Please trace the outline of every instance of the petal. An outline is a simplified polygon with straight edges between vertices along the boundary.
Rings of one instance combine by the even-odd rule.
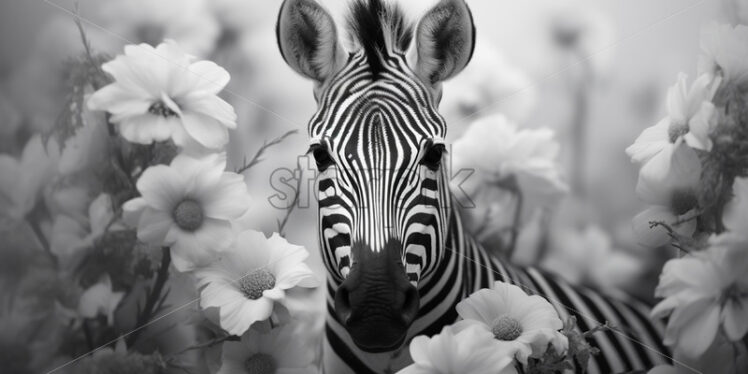
[[[676,309],[673,313],[667,327],[665,343],[671,345],[676,345],[677,349],[682,352],[687,356],[693,358],[697,358],[703,354],[712,343],[716,335],[719,325],[719,308],[713,306],[709,300],[704,300],[690,305],[685,308]]]
[[[249,196],[246,185],[242,176],[234,173],[222,173],[219,184],[206,193],[202,195],[201,200],[206,215],[210,217],[229,220],[238,218],[245,214],[249,208]]]
[[[663,119],[657,124],[644,130],[639,136],[634,143],[626,149],[626,153],[631,157],[632,162],[642,165],[647,162],[653,157],[663,150],[669,143],[668,127],[670,123],[668,119]]]
[[[100,89],[90,96],[87,103],[90,110],[105,110],[113,114],[112,122],[118,122],[125,118],[145,114],[152,103],[152,99],[140,92],[125,89],[122,84],[112,83]]]
[[[225,69],[210,61],[198,61],[189,65],[189,71],[194,76],[195,84],[193,89],[203,91],[206,93],[216,94],[224,88],[228,83],[230,79],[230,75]]]
[[[748,331],[748,307],[746,304],[746,300],[737,301],[733,300],[729,300],[725,304],[721,314],[721,317],[725,333],[730,340],[734,342],[738,341],[744,337]]]
[[[170,211],[175,207],[177,203],[184,199],[185,195],[185,187],[184,178],[174,169],[164,165],[155,165],[146,169],[138,180],[136,184],[138,190],[151,207],[161,210]]]
[[[226,127],[214,119],[204,114],[188,112],[181,117],[182,123],[187,133],[200,144],[208,148],[215,149],[219,149],[225,146],[228,141],[228,131]]]
[[[643,211],[635,216],[632,221],[632,228],[638,244],[646,247],[653,248],[661,246],[669,243],[671,239],[665,227],[659,226],[651,227],[653,222],[661,222],[668,225],[681,235],[688,236],[692,235],[696,228],[696,219],[685,220],[681,220],[680,217],[674,215],[668,208],[661,206],[653,206]]]
[[[139,240],[146,243],[159,246],[165,244],[167,233],[174,224],[174,222],[170,214],[164,211],[151,208],[146,208],[141,215],[138,225],[137,235]]]
[[[183,105],[190,112],[201,114],[211,118],[217,121],[224,126],[232,129],[236,128],[237,115],[233,107],[226,101],[215,95],[206,95],[198,93],[195,93],[182,98]]]

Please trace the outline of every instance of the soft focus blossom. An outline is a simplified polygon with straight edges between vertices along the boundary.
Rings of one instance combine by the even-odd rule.
[[[748,81],[748,47],[748,28],[744,25],[733,26],[726,24],[720,24],[712,23],[702,28],[700,45],[702,53],[699,57],[698,70],[700,74],[721,75],[726,83],[740,85]]]
[[[694,191],[700,183],[701,164],[693,148],[707,151],[711,150],[712,144],[710,133],[714,124],[714,106],[711,102],[721,79],[714,79],[707,75],[701,75],[687,90],[685,75],[680,75],[677,84],[668,91],[668,116],[653,126],[644,130],[634,143],[625,150],[634,162],[641,166],[637,188],[637,195],[647,203],[667,206],[675,202],[678,198],[695,201]],[[674,207],[681,214],[691,207]]]
[[[214,307],[219,309],[221,327],[232,335],[242,335],[253,323],[270,318],[276,304],[284,305],[288,296],[287,290],[296,287],[316,287],[318,282],[310,268],[303,261],[308,257],[308,253],[304,247],[293,245],[276,233],[268,239],[260,232],[248,230],[239,234],[234,246],[222,253],[221,258],[206,267],[197,269],[195,273],[201,293],[200,304],[202,308]]]
[[[210,1],[204,0],[162,0],[158,1],[138,0],[114,0],[103,2],[99,7],[98,11],[100,19],[95,20],[109,31],[132,43],[146,43],[155,45],[166,39],[173,39],[183,46],[188,53],[200,56],[207,56],[213,48],[219,36],[219,26],[216,19],[212,15]]]
[[[559,145],[553,138],[553,133],[550,129],[521,130],[502,115],[492,115],[475,121],[460,139],[454,142],[452,150],[452,172],[474,171],[465,181],[457,187],[468,195],[475,207],[467,211],[476,222],[485,222],[494,218],[495,213],[507,212],[497,195],[516,194],[511,188],[517,188],[522,195],[522,220],[526,221],[537,209],[552,207],[563,195],[568,188],[562,180],[557,160]],[[486,225],[502,229],[500,225]]]
[[[398,372],[398,374],[510,374],[516,374],[512,353],[491,343],[491,335],[475,327],[469,327],[457,332],[448,326],[443,329],[441,333],[430,338],[423,336],[417,336],[411,342],[409,348],[414,363]]]
[[[720,329],[730,341],[741,340],[748,330],[748,257],[745,252],[748,247],[748,240],[742,234],[724,233],[710,238],[708,250],[684,257],[671,260],[665,264],[655,296],[665,298],[651,311],[654,317],[661,318],[669,316],[664,342],[687,357],[696,358],[703,354],[713,342]]]
[[[474,326],[493,335],[495,339],[493,345],[498,346],[500,350],[509,352],[510,356],[515,356],[521,363],[526,364],[528,357],[538,357],[543,356],[550,342],[559,354],[565,351],[568,345],[568,341],[565,336],[558,331],[562,328],[563,324],[553,306],[543,297],[536,295],[529,296],[517,286],[497,281],[491,289],[482,289],[472,294],[456,306],[457,313],[464,319],[456,323],[454,329],[458,330]]]
[[[114,292],[112,289],[111,279],[107,273],[97,283],[84,291],[80,298],[78,306],[78,314],[84,318],[94,318],[100,315],[105,315],[110,326],[114,319],[114,312],[125,294],[125,292]]]
[[[223,344],[222,362],[217,374],[256,373],[301,374],[317,374],[318,370],[313,363],[315,359],[315,347],[304,344],[304,340],[298,335],[299,331],[297,326],[293,324],[288,324],[265,333],[253,330],[243,335],[240,342],[227,342]]]
[[[568,228],[558,229],[551,233],[550,242],[550,251],[543,259],[540,265],[544,268],[554,272],[571,283],[593,285],[610,293],[621,292],[624,287],[640,277],[644,267],[643,261],[635,256],[623,250],[614,247],[611,239],[606,232],[596,225],[590,225],[582,229]]]
[[[50,249],[55,255],[60,263],[61,268],[67,270],[73,270],[80,262],[97,239],[103,235],[107,229],[114,230],[119,230],[123,228],[122,224],[114,221],[114,214],[110,195],[102,193],[90,203],[88,210],[88,216],[84,223],[73,217],[61,214],[54,219],[50,244]]]
[[[169,166],[163,165],[152,166],[145,170],[137,182],[137,188],[142,196],[126,202],[123,206],[125,222],[137,227],[138,239],[154,246],[170,246],[174,266],[180,271],[191,271],[195,266],[206,265],[217,253],[229,247],[235,238],[231,222],[246,213],[249,207],[249,198],[246,185],[242,176],[231,172],[224,172],[226,164],[226,155],[222,153],[208,155],[198,159],[183,155],[176,156]]]
[[[534,103],[536,93],[534,87],[527,76],[519,69],[508,62],[505,56],[500,53],[490,42],[482,41],[479,36],[470,62],[462,72],[444,84],[443,97],[439,104],[439,112],[444,116],[447,123],[452,125],[449,132],[450,136],[456,135],[455,139],[464,132],[466,119],[473,117],[477,114],[484,116],[489,113],[502,113],[512,120],[521,121],[527,117]]]
[[[5,154],[0,154],[0,201],[0,218],[16,221],[25,219],[26,215],[35,207],[41,192],[47,182],[54,176],[59,150],[55,141],[50,141],[45,145],[40,135],[35,135],[27,143],[19,159]]]
[[[194,61],[194,57],[185,54],[174,41],[166,41],[155,48],[146,44],[125,46],[125,55],[120,55],[102,66],[103,70],[112,75],[115,81],[99,90],[90,97],[88,104],[91,109],[107,111],[112,114],[111,121],[118,124],[120,132],[124,138],[132,142],[145,144],[171,139],[179,146],[189,150],[220,149],[228,142],[228,128],[236,128],[236,116],[233,107],[216,95],[230,80],[228,72],[211,61]]]
[[[101,122],[97,122],[92,113],[87,110],[84,117],[85,123],[82,127],[76,130],[75,134],[66,140],[61,153],[58,167],[60,174],[67,176],[79,172],[92,172],[100,169],[100,166],[109,166],[105,161],[107,160],[109,143],[106,126],[100,126]]]

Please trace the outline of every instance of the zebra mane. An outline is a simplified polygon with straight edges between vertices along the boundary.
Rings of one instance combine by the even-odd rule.
[[[384,70],[383,59],[389,57],[391,52],[396,51],[403,52],[407,50],[413,38],[413,25],[407,22],[401,9],[395,4],[384,4],[382,0],[358,0],[352,3],[348,21],[348,27],[355,43],[359,45],[365,52],[371,71],[375,78]]]

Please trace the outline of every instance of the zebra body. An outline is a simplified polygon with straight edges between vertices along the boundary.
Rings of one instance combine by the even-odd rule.
[[[607,373],[649,368],[667,360],[657,352],[665,352],[659,338],[660,328],[647,321],[647,310],[638,303],[613,300],[586,289],[579,289],[535,269],[515,267],[495,260],[464,232],[450,191],[444,158],[446,125],[437,110],[442,82],[458,73],[469,62],[474,44],[474,31],[471,14],[464,0],[441,0],[412,28],[398,9],[376,0],[354,0],[348,22],[352,51],[343,50],[332,17],[313,0],[285,0],[278,17],[277,33],[280,50],[290,67],[313,81],[318,108],[308,124],[310,147],[318,166],[319,236],[322,259],[328,271],[327,320],[324,364],[326,373],[383,373],[395,371],[410,363],[406,343],[417,334],[433,335],[457,319],[455,305],[470,294],[499,280],[517,285],[529,293],[544,295],[555,307],[562,319],[574,314],[582,331],[607,321],[616,326],[616,331],[595,334],[593,343],[603,351],[589,365],[590,372]]]
[[[595,333],[590,340],[590,344],[600,349],[600,353],[590,359],[587,373],[625,373],[648,369],[660,364],[670,363],[666,348],[661,341],[663,326],[648,319],[649,307],[635,300],[622,300],[604,295],[591,289],[571,285],[564,280],[535,268],[514,266],[500,261],[491,255],[464,230],[458,212],[454,212],[447,241],[450,251],[437,273],[441,276],[425,280],[421,286],[423,305],[408,334],[408,339],[418,335],[431,335],[439,333],[443,327],[456,321],[458,317],[454,306],[472,293],[483,288],[490,288],[494,281],[501,281],[516,285],[529,294],[540,294],[548,299],[565,322],[571,316],[575,316],[580,329],[584,332],[607,322],[613,330]],[[323,360],[325,373],[350,373],[365,374],[394,372],[412,362],[405,345],[402,350],[390,353],[370,354],[357,349],[341,324],[332,312],[333,287],[328,283],[328,312]]]

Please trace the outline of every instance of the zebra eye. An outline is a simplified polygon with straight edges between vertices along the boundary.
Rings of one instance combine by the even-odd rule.
[[[421,159],[420,164],[425,166],[429,168],[430,170],[435,171],[440,167],[443,154],[446,148],[444,144],[435,144],[431,143],[426,146],[426,151]]]
[[[322,172],[331,166],[334,162],[325,144],[315,144],[310,147],[310,151],[315,159],[318,171]]]

